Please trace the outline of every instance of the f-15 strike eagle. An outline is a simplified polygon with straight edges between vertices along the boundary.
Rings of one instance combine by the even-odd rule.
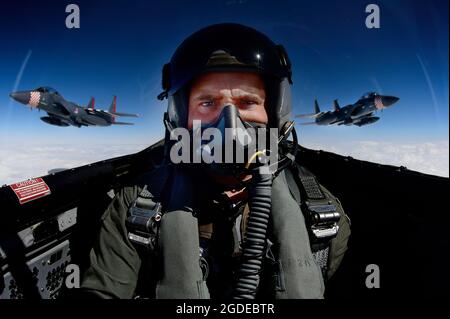
[[[302,118],[315,118],[314,122],[299,123],[302,125],[309,125],[313,124],[322,125],[331,125],[335,124],[340,125],[353,125],[362,126],[374,123],[381,118],[373,115],[375,112],[391,106],[396,103],[399,99],[398,97],[380,95],[375,92],[370,92],[363,95],[356,103],[345,106],[341,108],[337,100],[334,100],[334,111],[321,112],[317,100],[315,100],[315,113],[298,115],[295,117]]]
[[[13,92],[9,96],[18,102],[43,111],[47,112],[48,116],[41,117],[41,120],[52,125],[65,127],[71,125],[76,127],[87,126],[99,126],[122,125],[134,125],[134,123],[122,122],[116,121],[116,117],[124,116],[125,117],[138,117],[137,114],[122,113],[116,112],[116,96],[114,96],[111,105],[108,110],[95,109],[95,99],[92,98],[87,106],[82,106],[72,102],[68,101],[54,89],[49,87],[40,87],[34,90]]]

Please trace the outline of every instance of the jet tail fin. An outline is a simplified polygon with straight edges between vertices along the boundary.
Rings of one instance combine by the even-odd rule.
[[[317,99],[315,99],[314,106],[314,113],[310,114],[303,114],[297,115],[294,117],[301,118],[315,118],[319,117],[322,113],[320,110],[319,105]]]
[[[314,111],[316,115],[317,114],[321,112],[319,106],[317,99],[315,99],[314,107]]]
[[[95,107],[95,98],[93,97],[92,96],[87,106],[87,108],[90,108],[94,109]]]
[[[116,97],[114,94],[113,99],[113,100],[110,106],[108,111],[111,113],[115,113],[116,111]]]
[[[94,109],[95,107],[95,98],[93,97],[92,96],[88,104],[87,108],[91,108]]]
[[[337,99],[335,99],[334,102],[334,109],[335,111],[339,111],[340,109],[340,107]]]
[[[319,105],[317,99],[315,99],[314,106],[314,112],[316,113],[308,114],[303,114],[297,115],[294,117],[301,118],[316,118],[316,119],[320,117],[320,116],[324,113],[320,111]]]

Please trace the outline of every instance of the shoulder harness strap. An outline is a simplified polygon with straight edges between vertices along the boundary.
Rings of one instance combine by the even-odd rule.
[[[335,200],[322,190],[315,176],[305,168],[294,163],[291,168],[286,170],[286,177],[289,188],[293,196],[300,206],[304,215],[308,230],[313,254],[316,261],[325,274],[327,270],[329,249],[332,238],[335,238],[339,230],[338,223],[340,219],[340,214],[335,204]]]

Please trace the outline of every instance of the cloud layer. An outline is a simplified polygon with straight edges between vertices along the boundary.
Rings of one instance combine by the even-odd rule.
[[[346,141],[345,143],[341,142],[335,143],[307,143],[301,144],[306,147],[314,149],[320,149],[343,155],[350,156],[354,158],[382,164],[386,164],[398,166],[404,166],[411,170],[417,171],[429,174],[448,177],[449,175],[449,141],[443,141],[420,143],[402,143],[371,141],[362,141],[352,142]]]
[[[0,185],[21,181],[33,177],[46,175],[50,169],[71,168],[106,159],[137,152],[145,148],[149,144],[103,144],[99,145],[91,144],[83,144],[66,146],[61,144],[49,145],[20,145],[16,144],[7,148],[0,149]],[[415,143],[405,144],[389,142],[368,141],[331,143],[329,140],[328,143],[302,143],[305,147],[330,151],[335,153],[373,162],[398,166],[405,166],[409,169],[435,175],[449,177],[449,141],[422,143]]]
[[[0,186],[6,184],[17,182],[33,177],[46,175],[50,169],[72,168],[106,159],[138,152],[148,146],[144,144],[103,145],[74,145],[66,146],[57,144],[48,146],[18,145],[13,146],[6,149],[0,149]]]

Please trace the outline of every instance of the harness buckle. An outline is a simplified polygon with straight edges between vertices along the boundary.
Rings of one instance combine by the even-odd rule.
[[[309,201],[306,201],[304,206],[305,206],[307,214],[307,218],[310,224],[310,228],[313,240],[321,242],[328,241],[334,238],[337,234],[339,230],[338,222],[339,222],[341,216],[334,205],[330,203],[326,204],[314,204]]]
[[[157,232],[157,228],[162,215],[162,206],[160,202],[154,202],[153,197],[146,187],[144,188],[133,203],[129,209],[126,222],[128,233],[128,239],[132,242],[149,248],[153,247],[156,241]]]

